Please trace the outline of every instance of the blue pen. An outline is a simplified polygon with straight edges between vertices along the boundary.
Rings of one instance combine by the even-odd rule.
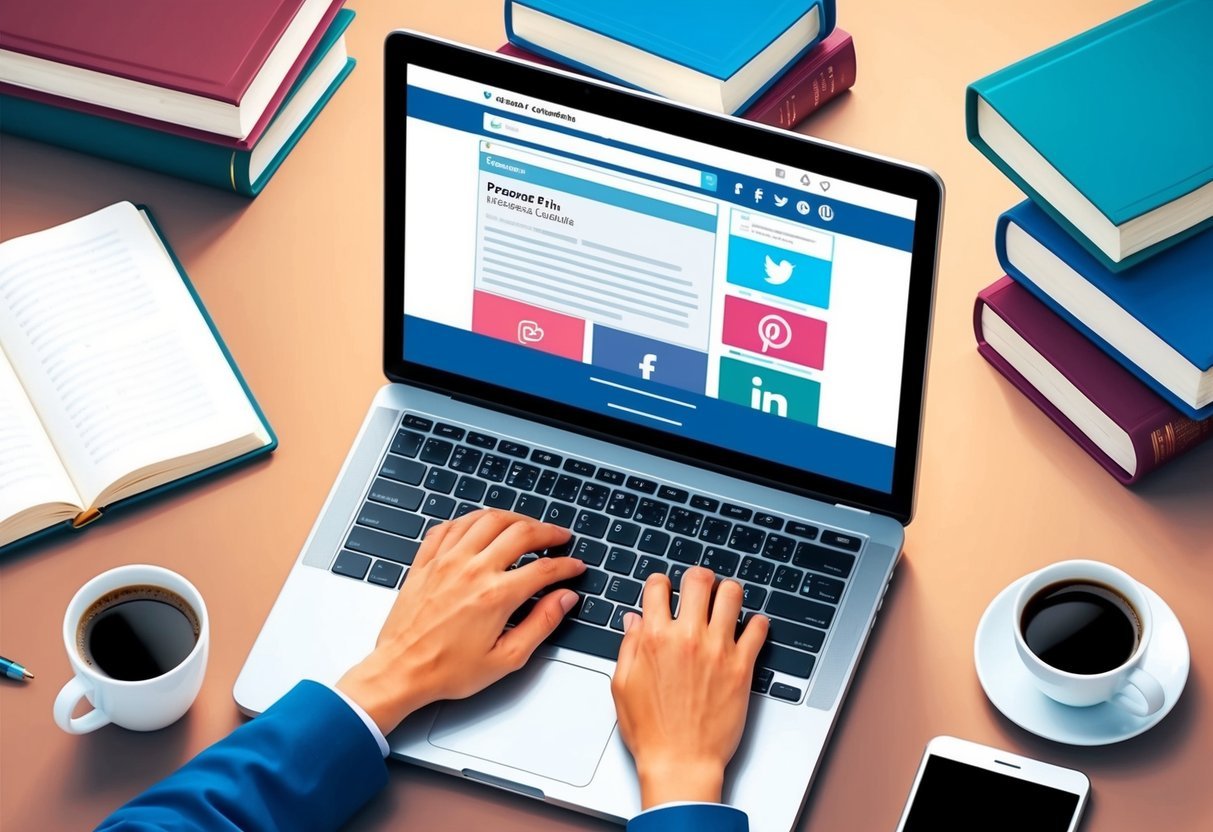
[[[35,675],[18,663],[0,656],[0,671],[9,678],[19,680],[33,679]]]

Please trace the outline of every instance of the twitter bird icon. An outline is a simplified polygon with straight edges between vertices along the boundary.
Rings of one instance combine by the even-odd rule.
[[[787,282],[791,278],[795,266],[785,259],[777,264],[768,254],[765,258],[765,279],[767,283],[774,285],[781,285]]]

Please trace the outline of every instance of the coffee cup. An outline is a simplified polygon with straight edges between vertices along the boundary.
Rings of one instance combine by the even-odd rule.
[[[206,607],[198,590],[182,575],[153,565],[129,565],[114,568],[91,579],[74,595],[65,612],[63,624],[64,643],[74,675],[61,690],[54,704],[54,720],[66,733],[84,734],[111,723],[136,731],[154,731],[174,723],[190,708],[200,689],[207,663],[209,644],[209,621]],[[79,717],[71,716],[82,697],[92,703],[92,710]]]
[[[1017,594],[1012,622],[1018,654],[1040,691],[1064,705],[1084,707],[1110,702],[1141,718],[1156,713],[1165,703],[1164,691],[1158,681],[1141,667],[1153,634],[1151,607],[1140,585],[1123,571],[1107,564],[1090,560],[1071,560],[1052,564],[1027,577]]]

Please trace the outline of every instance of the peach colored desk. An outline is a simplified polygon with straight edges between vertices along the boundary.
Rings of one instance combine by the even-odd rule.
[[[1120,487],[988,367],[974,351],[970,320],[973,296],[999,274],[991,240],[996,215],[1020,197],[964,140],[963,92],[966,82],[1133,6],[1133,0],[1023,0],[1013,5],[942,0],[839,0],[839,22],[856,36],[860,68],[856,90],[815,117],[805,129],[826,138],[928,165],[943,175],[948,191],[917,518],[909,529],[907,551],[801,820],[801,829],[828,831],[889,829],[895,824],[921,751],[930,737],[946,732],[1083,769],[1094,783],[1086,830],[1196,830],[1213,822],[1213,797],[1207,778],[1213,743],[1213,603],[1213,443],[1133,492]],[[94,528],[88,535],[22,553],[0,563],[0,652],[30,666],[38,678],[28,686],[0,684],[0,829],[84,829],[242,722],[230,696],[234,679],[328,489],[381,376],[379,369],[382,41],[389,29],[408,26],[489,48],[503,41],[500,0],[450,0],[441,4],[351,0],[359,14],[348,39],[360,65],[261,198],[255,201],[5,136],[0,145],[0,238],[32,232],[124,198],[151,205],[282,438],[274,459]],[[1006,721],[986,702],[972,668],[973,632],[986,603],[1010,580],[1050,561],[1077,554],[1106,558],[1158,590],[1178,612],[1192,644],[1193,670],[1183,700],[1153,732],[1118,746],[1082,751],[1039,740]],[[213,654],[200,699],[184,721],[160,733],[140,735],[109,727],[83,739],[65,736],[51,723],[51,701],[69,673],[60,638],[62,610],[77,587],[100,570],[133,561],[151,561],[182,571],[200,586],[213,615]],[[472,784],[394,763],[390,787],[353,822],[354,829],[466,830],[610,829],[606,824]]]

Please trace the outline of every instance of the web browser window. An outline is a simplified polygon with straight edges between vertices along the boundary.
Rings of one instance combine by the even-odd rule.
[[[404,358],[873,489],[891,492],[916,205],[911,199],[800,170],[415,66],[408,67]]]

